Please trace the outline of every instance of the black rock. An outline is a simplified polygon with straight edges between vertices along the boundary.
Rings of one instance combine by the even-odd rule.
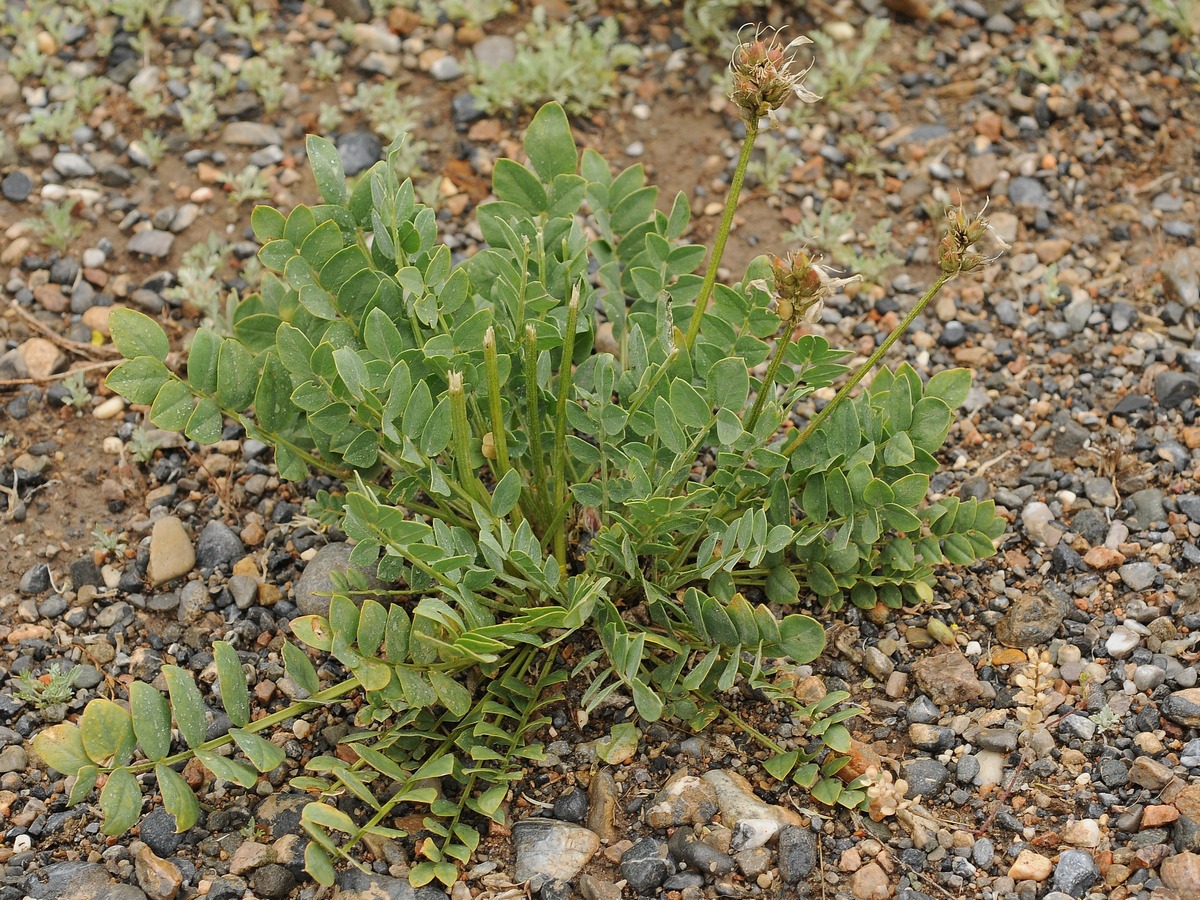
[[[903,777],[909,784],[908,797],[936,797],[950,780],[950,773],[946,766],[934,759],[915,759],[903,765]]]
[[[196,554],[196,564],[203,569],[212,569],[229,566],[246,555],[245,547],[238,535],[222,522],[215,520],[210,520],[202,532],[197,543]]]
[[[42,593],[50,589],[51,585],[50,571],[48,565],[44,563],[38,563],[25,572],[20,581],[18,587],[20,593],[29,595]]]
[[[52,864],[39,870],[30,877],[26,893],[29,900],[66,900],[85,897],[97,900],[145,900],[145,894],[139,889],[130,885],[113,882],[104,867],[98,864],[75,861]]]
[[[280,900],[287,897],[296,883],[296,879],[292,872],[283,866],[276,864],[269,864],[254,871],[251,877],[251,886],[255,893],[268,900]]]
[[[1123,417],[1127,417],[1134,413],[1148,409],[1150,405],[1150,400],[1148,396],[1134,393],[1130,393],[1124,397],[1111,409],[1110,414]]]
[[[560,880],[552,880],[542,884],[539,893],[540,900],[574,900],[575,895],[568,883]]]
[[[1100,873],[1090,853],[1083,850],[1072,849],[1061,852],[1054,872],[1053,885],[1054,889],[1075,898],[1083,897],[1100,877]]]
[[[1176,408],[1182,405],[1186,400],[1196,397],[1200,392],[1200,378],[1193,375],[1172,371],[1163,371],[1155,379],[1155,394],[1160,405],[1167,408]]]
[[[583,823],[587,815],[588,809],[587,791],[576,787],[557,799],[553,806],[553,812],[554,818],[578,824]]]
[[[1019,207],[1023,206],[1039,208],[1050,206],[1050,200],[1042,183],[1035,178],[1020,176],[1012,179],[1009,185],[1008,196],[1012,204]]]
[[[669,851],[672,858],[705,875],[725,875],[733,870],[733,860],[726,854],[722,853],[695,837],[693,832],[687,828],[677,828],[668,842]]]
[[[49,278],[51,283],[62,285],[72,285],[79,274],[81,267],[79,261],[71,257],[64,257],[56,260],[52,263],[49,272]]]
[[[340,136],[337,142],[337,148],[346,175],[351,176],[366,170],[382,157],[382,145],[372,132],[362,130],[356,130]]]
[[[0,182],[0,192],[7,201],[14,202],[22,202],[28,198],[33,188],[32,180],[25,174],[19,171],[13,171]]]
[[[780,874],[783,881],[787,884],[795,885],[805,880],[817,865],[817,848],[816,837],[810,830],[796,826],[788,825],[780,830],[777,841]]]
[[[237,876],[230,875],[216,879],[212,882],[205,900],[241,900],[248,888],[245,880]]]
[[[652,837],[647,837],[636,842],[622,857],[619,868],[622,876],[628,883],[631,888],[641,894],[653,894],[673,872],[668,857],[668,849],[666,844]]]
[[[156,855],[162,858],[168,858],[176,852],[182,840],[182,836],[176,833],[176,822],[174,816],[162,809],[156,809],[144,817],[141,822],[140,833],[141,840],[145,842]]]
[[[479,104],[476,98],[470,92],[464,92],[455,96],[451,102],[452,120],[457,130],[464,131],[473,123],[485,117],[486,112]]]
[[[942,334],[938,341],[941,346],[951,348],[961,345],[966,339],[967,335],[965,326],[960,322],[956,320],[952,320],[944,325]]]
[[[100,586],[104,583],[99,569],[92,559],[81,559],[71,563],[71,575],[73,586],[77,589],[83,585]]]

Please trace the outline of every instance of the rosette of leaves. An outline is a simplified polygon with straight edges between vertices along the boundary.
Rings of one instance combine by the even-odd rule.
[[[300,480],[314,467],[346,481],[345,498],[321,502],[321,515],[355,541],[352,563],[376,567],[385,591],[351,580],[332,597],[329,614],[294,619],[293,635],[350,677],[324,687],[304,650],[286,642],[283,662],[308,699],[254,721],[245,718],[244,677],[229,644],[217,652],[222,701],[236,729],[205,742],[205,700],[184,672],[167,667],[170,698],[135,684],[126,708],[109,700],[37,738],[38,751],[57,770],[76,776],[75,801],[106,775],[101,801],[108,833],[127,828],[142,806],[138,777],[153,772],[181,830],[192,821],[176,766],[194,754],[215,776],[245,784],[278,760],[261,736],[286,718],[356,693],[355,725],[344,754],[315,757],[292,785],[315,795],[304,815],[310,872],[324,884],[364,834],[397,836],[397,810],[428,807],[412,883],[453,882],[488,820],[502,821],[508,786],[542,750],[534,739],[568,674],[589,676],[581,702],[589,712],[619,692],[646,722],[670,717],[698,729],[729,712],[721,697],[737,687],[786,704],[808,731],[803,750],[787,750],[731,715],[767,751],[772,773],[810,788],[821,800],[856,805],[866,798],[834,777],[849,742],[841,696],[802,708],[776,674],[820,655],[825,636],[818,620],[792,609],[809,598],[866,600],[863,584],[885,605],[925,588],[931,565],[990,553],[990,505],[922,506],[932,459],[964,390],[966,373],[949,373],[923,387],[909,369],[876,377],[873,389],[796,448],[779,435],[794,405],[843,375],[842,354],[817,336],[772,341],[782,325],[763,282],[771,268],[758,260],[738,286],[717,285],[694,342],[673,325],[701,296],[704,247],[684,243],[690,208],[682,192],[663,211],[639,164],[615,174],[597,152],[578,151],[562,107],[551,103],[537,112],[524,138],[528,165],[501,158],[494,167],[494,201],[476,211],[486,248],[459,262],[438,239],[434,215],[395,174],[390,155],[349,186],[332,143],[310,136],[308,154],[323,202],[282,213],[264,205],[252,214],[267,277],[233,312],[233,337],[197,331],[182,375],[166,368],[167,337],[154,321],[135,311],[115,310],[109,324],[125,361],[109,375],[108,386],[149,409],[150,421],[206,444],[218,440],[226,416],[272,447],[281,476]],[[187,746],[172,754],[172,720]]]

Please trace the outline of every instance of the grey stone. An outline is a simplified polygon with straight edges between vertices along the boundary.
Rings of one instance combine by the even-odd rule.
[[[1111,479],[1098,476],[1091,476],[1084,479],[1084,489],[1086,497],[1093,503],[1100,507],[1113,508],[1117,506],[1118,498]]]
[[[19,744],[11,744],[0,750],[0,774],[11,773],[24,773],[28,762],[28,757],[24,748]]]
[[[258,583],[253,577],[244,575],[236,575],[229,578],[227,586],[233,597],[235,605],[238,609],[245,610],[250,608],[255,604],[258,594]]]
[[[462,92],[453,97],[451,103],[451,117],[456,129],[463,132],[473,123],[485,117],[487,112],[480,106],[474,95],[468,92]]]
[[[454,56],[446,55],[435,60],[429,70],[431,76],[435,81],[444,82],[453,80],[461,76],[464,72],[462,65]]]
[[[1165,670],[1154,665],[1145,664],[1137,666],[1133,673],[1132,680],[1136,689],[1142,692],[1150,692],[1165,682],[1167,674]]]
[[[789,825],[782,828],[778,834],[777,846],[781,879],[787,884],[795,885],[807,878],[817,864],[817,844],[816,837],[809,829]]]
[[[196,564],[201,568],[212,569],[229,566],[246,555],[245,547],[239,536],[224,523],[214,519],[209,521],[199,537],[196,548]]]
[[[272,145],[282,145],[283,137],[275,127],[264,123],[249,121],[234,121],[226,124],[221,138],[227,143],[240,146],[262,147]]]
[[[96,174],[96,169],[81,154],[70,152],[58,152],[52,160],[52,166],[57,173],[65,178],[90,177]]]
[[[267,829],[272,840],[278,840],[286,835],[300,833],[300,821],[302,810],[310,801],[309,797],[298,794],[287,794],[275,793],[263,800],[255,810],[255,817],[258,823]]]
[[[934,759],[916,759],[905,763],[902,767],[902,774],[909,786],[908,794],[909,798],[918,797],[936,797],[950,780],[950,773],[946,766]]]
[[[910,723],[929,724],[937,722],[941,714],[937,706],[926,695],[918,695],[909,705],[906,712],[907,719]]]
[[[1017,747],[1017,734],[1013,731],[999,727],[994,728],[984,728],[976,735],[973,742],[982,749],[1003,753],[1009,753]]]
[[[334,590],[332,576],[334,572],[342,572],[348,568],[350,556],[353,548],[349,543],[336,543],[323,546],[308,563],[293,588],[294,602],[302,615],[327,615],[329,608],[331,595]],[[369,571],[370,581],[375,586],[380,586],[373,573]]]
[[[127,247],[128,252],[158,258],[164,258],[169,255],[175,239],[175,235],[168,231],[163,231],[156,229],[149,229],[136,233],[129,241]]]
[[[985,837],[977,840],[971,849],[971,854],[972,862],[978,867],[984,869],[990,867],[995,857],[995,846],[991,839]]]
[[[530,818],[515,823],[511,831],[515,858],[514,875],[517,882],[527,882],[535,878],[569,881],[575,878],[600,847],[600,838],[587,828],[568,822],[545,818]]]
[[[498,66],[514,60],[516,55],[515,43],[511,37],[504,35],[488,35],[474,45],[472,52],[480,66],[489,67]]]
[[[284,866],[272,863],[257,869],[253,872],[250,883],[255,893],[267,900],[281,900],[289,895],[296,883],[296,879],[292,872]]]
[[[1166,522],[1166,513],[1163,503],[1164,495],[1162,491],[1156,488],[1148,488],[1134,492],[1129,498],[1135,510],[1131,518],[1140,528],[1149,528],[1153,523]]]
[[[20,171],[12,171],[0,183],[0,193],[5,199],[15,203],[22,202],[28,198],[33,188],[33,183],[29,176]]]
[[[1094,304],[1090,298],[1085,295],[1072,300],[1063,310],[1064,319],[1074,332],[1083,331],[1094,310]]]
[[[1035,178],[1022,176],[1011,179],[1008,195],[1014,206],[1044,209],[1049,208],[1051,202],[1042,183]]]
[[[324,0],[324,6],[340,18],[355,22],[365,23],[370,20],[372,14],[370,5],[367,0]]]
[[[346,175],[351,176],[366,170],[382,157],[383,147],[373,133],[363,130],[355,130],[342,135],[337,139],[337,149]]]
[[[1145,590],[1153,585],[1157,574],[1156,567],[1150,562],[1135,562],[1122,565],[1118,571],[1121,579],[1128,588],[1137,591]]]
[[[1160,272],[1163,277],[1164,294],[1167,299],[1175,301],[1188,308],[1194,307],[1200,304],[1200,247],[1189,247],[1178,251],[1160,266]]]
[[[46,563],[37,563],[24,573],[19,582],[18,589],[22,594],[30,595],[42,593],[50,589],[51,585],[50,569]]]
[[[1154,380],[1155,395],[1160,405],[1167,408],[1176,408],[1182,406],[1185,401],[1195,397],[1200,393],[1200,379],[1191,374],[1172,371],[1168,370],[1160,373]]]
[[[53,864],[35,872],[30,878],[25,893],[28,900],[147,900],[144,891],[130,885],[113,882],[104,867],[98,864],[74,861]]]
[[[668,843],[669,852],[671,857],[697,871],[707,875],[728,875],[733,869],[733,860],[729,855],[720,852],[706,843],[696,838],[691,829],[683,827],[675,830]]]
[[[1169,694],[1162,703],[1161,712],[1168,719],[1180,725],[1187,727],[1200,727],[1200,688],[1190,688]]]
[[[1189,741],[1180,752],[1180,764],[1190,768],[1200,767],[1200,738],[1196,738]]]
[[[914,723],[909,726],[909,739],[912,744],[919,749],[931,752],[940,752],[951,749],[954,745],[956,737],[955,732],[951,728],[928,724]]]
[[[1053,875],[1053,887],[1075,899],[1081,897],[1100,879],[1100,872],[1090,853],[1083,850],[1071,849],[1061,853]]]
[[[409,884],[407,880],[374,873],[368,874],[353,868],[338,875],[336,882],[338,900],[417,900],[418,894]],[[430,896],[445,896],[443,892],[436,892]]]
[[[973,755],[965,755],[957,761],[955,776],[957,783],[967,785],[972,784],[979,774],[981,766],[977,758]]]
[[[653,894],[673,872],[668,857],[668,849],[666,844],[654,838],[648,837],[638,841],[624,853],[619,866],[621,874],[631,888],[641,894]]]
[[[1100,779],[1107,787],[1117,788],[1129,783],[1129,772],[1126,764],[1118,759],[1105,758],[1100,761],[1097,768]]]

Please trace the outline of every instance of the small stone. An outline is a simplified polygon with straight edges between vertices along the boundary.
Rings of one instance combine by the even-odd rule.
[[[1137,591],[1145,590],[1152,586],[1157,574],[1156,568],[1153,564],[1146,562],[1135,562],[1122,565],[1119,570],[1120,579],[1131,589]]]
[[[1083,819],[1081,820],[1072,820],[1062,827],[1060,834],[1064,842],[1077,847],[1090,848],[1095,848],[1099,846],[1101,838],[1101,831],[1098,822],[1092,819]],[[1060,887],[1059,890],[1066,890]]]
[[[70,152],[59,152],[53,157],[52,164],[55,171],[65,178],[90,177],[96,174],[96,169],[81,154]]]
[[[54,343],[44,338],[34,337],[28,339],[21,344],[18,351],[30,378],[44,379],[63,369],[67,362],[65,354]]]
[[[1154,665],[1145,664],[1137,666],[1132,676],[1132,680],[1136,689],[1141,692],[1149,693],[1166,681],[1166,670]]]
[[[934,702],[942,706],[953,706],[977,701],[985,695],[984,687],[976,676],[973,666],[956,648],[940,648],[939,650],[924,656],[912,664],[912,671],[918,683]]]
[[[817,854],[816,837],[810,830],[797,826],[789,825],[783,827],[778,834],[777,847],[779,862],[780,876],[785,884],[795,885],[807,878],[817,865]]]
[[[669,876],[672,870],[668,857],[668,849],[665,843],[654,838],[647,837],[638,841],[622,856],[619,868],[622,876],[633,890],[641,894],[653,894]]]
[[[221,567],[231,567],[233,563],[245,556],[245,548],[240,538],[224,523],[214,519],[209,521],[200,535],[196,548],[196,564],[202,569],[215,569]]]
[[[1200,304],[1200,247],[1189,247],[1178,251],[1165,262],[1160,265],[1160,272],[1163,277],[1163,286],[1166,299],[1176,302],[1189,309]]]
[[[430,67],[429,74],[435,81],[444,82],[454,80],[463,74],[462,64],[454,57],[450,55],[445,55],[434,61]]]
[[[489,67],[498,66],[514,60],[516,56],[516,47],[513,38],[506,35],[489,35],[475,44],[471,51],[480,66]]]
[[[854,873],[850,880],[851,889],[857,900],[880,900],[889,896],[890,892],[890,881],[887,875],[879,864],[875,862],[870,862]]]
[[[919,749],[931,752],[941,752],[953,748],[956,738],[955,732],[950,728],[927,724],[914,723],[909,726],[909,739],[912,744]]]
[[[33,188],[33,183],[29,176],[19,170],[9,173],[0,183],[0,192],[6,200],[16,203],[22,202],[28,198]]]
[[[175,817],[163,809],[155,809],[144,817],[141,821],[139,829],[139,835],[142,841],[159,857],[168,858],[176,852],[182,840],[182,835],[176,833],[176,824]]]
[[[1187,727],[1200,727],[1200,688],[1194,687],[1172,693],[1166,697],[1162,704],[1161,710],[1164,717],[1180,725]]]
[[[782,826],[803,824],[800,816],[789,809],[765,803],[755,795],[749,782],[740,774],[727,770],[711,770],[703,775],[702,779],[714,788],[723,823],[734,831],[732,848],[735,852],[764,844],[772,838]]]
[[[343,571],[348,567],[352,546],[347,543],[334,543],[323,546],[308,563],[293,588],[294,602],[302,615],[328,615],[331,594],[334,590],[333,573]],[[373,572],[367,573],[372,585],[378,585]]]
[[[181,520],[173,516],[167,516],[156,520],[152,530],[149,563],[147,567],[147,577],[153,586],[158,586],[187,574],[194,567],[196,558],[194,548]]]
[[[1084,563],[1097,571],[1106,571],[1124,563],[1126,557],[1117,550],[1102,546],[1097,546],[1088,551],[1083,557]]]
[[[1018,882],[1028,880],[1038,882],[1043,882],[1049,878],[1053,870],[1053,865],[1049,859],[1029,849],[1024,849],[1020,853],[1008,872],[1008,877]]]
[[[908,761],[902,765],[903,778],[908,782],[908,797],[936,797],[950,780],[950,773],[946,766],[937,760],[925,758]]]
[[[995,849],[994,844],[991,839],[985,837],[977,840],[972,847],[971,852],[971,857],[974,864],[978,867],[984,869],[990,867],[994,860],[995,854]]]
[[[1192,374],[1176,372],[1168,370],[1160,373],[1155,379],[1154,385],[1156,397],[1161,406],[1168,408],[1179,408],[1185,401],[1200,395],[1200,378]]]
[[[24,773],[28,763],[27,753],[20,744],[10,744],[0,749],[0,774],[13,773]]]
[[[1021,521],[1029,538],[1051,547],[1056,544],[1063,537],[1063,531],[1054,524],[1054,516],[1048,505],[1039,501],[1030,503],[1022,510]]]
[[[181,888],[183,879],[180,870],[174,863],[159,857],[147,845],[142,845],[139,851],[134,856],[135,872],[138,883],[149,900],[174,900]]]
[[[1106,641],[1105,646],[1108,655],[1115,659],[1123,659],[1135,650],[1140,642],[1140,636],[1123,625],[1116,627]]]
[[[583,823],[587,816],[588,806],[587,792],[578,787],[574,787],[556,800],[553,806],[553,814],[556,819],[577,824]]]
[[[128,241],[127,250],[132,253],[158,258],[165,258],[170,252],[176,236],[170,232],[153,229],[148,229],[137,233]]]
[[[382,157],[382,145],[372,132],[361,130],[355,130],[342,135],[338,138],[337,149],[346,175],[351,176],[366,170]]]
[[[1162,862],[1159,871],[1163,884],[1169,888],[1178,892],[1181,897],[1193,897],[1200,896],[1200,855],[1190,852],[1185,852],[1168,858]]]
[[[273,126],[263,123],[251,121],[234,121],[226,124],[222,136],[224,142],[239,146],[259,147],[283,144],[283,138],[279,131]]]
[[[552,819],[538,818],[521,820],[513,825],[512,836],[515,852],[514,878],[522,884],[537,876],[550,880],[570,881],[579,873],[600,847],[600,838],[590,830],[577,825]]]
[[[1023,649],[1046,643],[1056,635],[1068,610],[1068,604],[1065,597],[1044,590],[1037,593],[1022,593],[1013,602],[1009,610],[996,625],[996,636],[1007,646]]]
[[[684,770],[673,775],[654,798],[645,812],[645,821],[650,827],[661,830],[676,826],[695,824],[705,825],[711,822],[718,812],[717,795],[713,786]]]
[[[18,585],[18,589],[21,594],[32,595],[43,593],[51,588],[51,578],[49,566],[44,563],[37,563],[26,571],[22,576]]]
[[[296,878],[289,869],[281,865],[272,863],[255,870],[250,879],[251,887],[258,896],[267,900],[281,900],[289,896],[296,883]]]

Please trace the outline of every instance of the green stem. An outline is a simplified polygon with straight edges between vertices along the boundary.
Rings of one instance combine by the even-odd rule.
[[[685,338],[685,345],[690,350],[699,332],[716,280],[718,269],[730,231],[752,151],[759,131],[757,122],[747,124],[747,130],[730,186],[722,219],[717,232],[713,248],[700,293]]]
[[[564,338],[560,368],[555,423],[555,442],[553,464],[553,480],[555,496],[555,507],[561,508],[566,505],[567,491],[565,471],[566,455],[565,446],[567,409],[572,377],[572,364],[579,307],[579,286],[573,288],[567,308],[566,331]],[[554,552],[561,569],[566,570],[566,530],[559,526],[554,528]]]
[[[461,372],[450,372],[448,393],[450,401],[454,454],[458,470],[458,480],[484,507],[488,505],[490,498],[486,488],[480,481],[472,465],[472,457],[470,445],[470,429],[467,416],[466,402]]]
[[[338,699],[360,685],[357,678],[350,678],[298,701],[279,711],[247,724],[243,730],[250,733],[255,733],[272,728],[313,708]],[[197,746],[156,761],[150,761],[124,767],[133,774],[151,771],[158,765],[170,766],[191,759],[197,751],[205,751],[216,750],[233,742],[233,737],[227,734]]]
[[[775,753],[780,753],[784,752],[781,746],[738,716],[727,706],[714,700],[724,715],[738,728]]]
[[[791,457],[849,395],[857,385],[879,362],[891,347],[906,331],[947,282],[957,273],[943,273],[939,276],[909,313],[856,371],[850,379],[838,392],[835,396],[808,424],[805,428],[793,437],[781,451],[784,456]]]
[[[538,508],[545,509],[548,497],[548,487],[542,441],[542,429],[543,425],[540,392],[537,373],[538,355],[536,344],[536,332],[532,324],[527,324],[525,328],[524,346],[527,412],[530,450],[534,471],[536,496],[535,501]]]
[[[797,324],[796,319],[790,317],[784,324],[783,332],[776,345],[775,353],[770,362],[765,376],[761,384],[754,404],[749,415],[744,419],[744,427],[746,431],[753,433],[756,424],[764,406],[768,393],[773,393],[776,375],[782,362],[787,348],[790,343]]]
[[[484,337],[484,353],[488,388],[490,424],[496,456],[496,478],[497,482],[505,476],[511,467],[507,444],[507,437],[500,391],[500,382],[494,328],[489,326]]]

